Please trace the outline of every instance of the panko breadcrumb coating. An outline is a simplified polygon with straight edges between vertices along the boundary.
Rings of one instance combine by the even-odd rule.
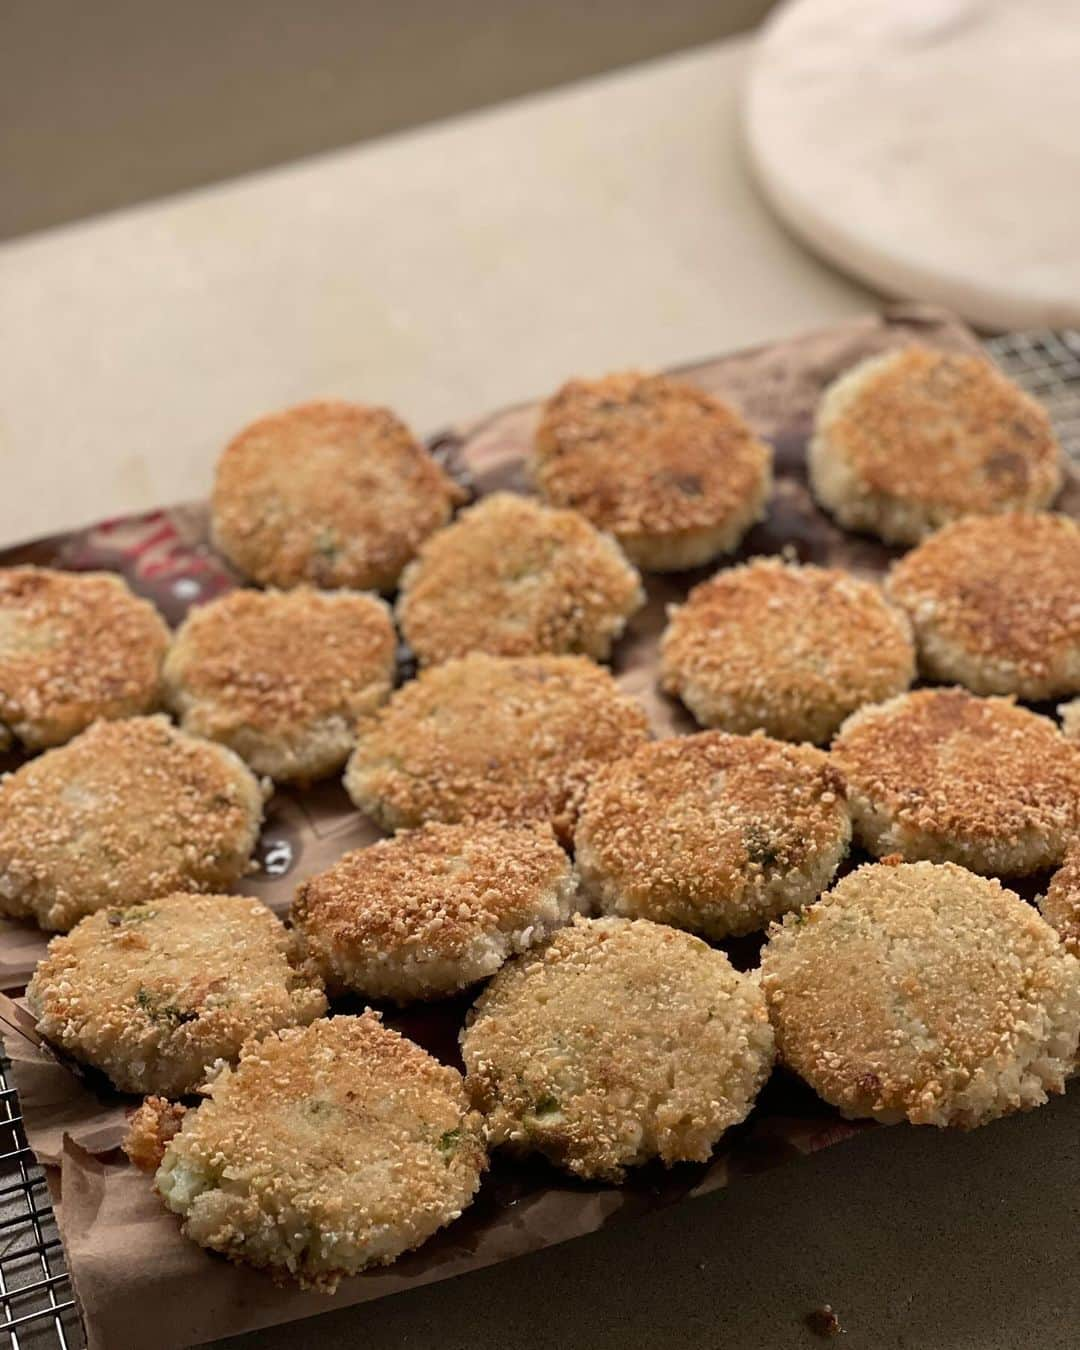
[[[66,931],[84,916],[107,906],[124,906],[181,891],[224,892],[247,870],[262,819],[263,791],[257,779],[230,749],[184,735],[161,715],[95,724],[65,746],[49,751],[0,780],[0,914],[35,920],[42,928]]]
[[[1080,1028],[1080,966],[1034,909],[998,883],[952,865],[916,864],[869,864],[846,877],[816,905],[774,927],[762,955],[761,984],[769,1004],[781,1059],[846,1116],[941,1126],[973,1127],[1009,1113],[1043,1105],[1050,1094],[1062,1092],[1075,1058]]]
[[[1080,839],[1071,845],[1060,868],[1056,871],[1051,881],[1046,895],[1040,900],[1040,908],[1044,918],[1055,929],[1066,948],[1075,956],[1080,957]]]
[[[1057,711],[1061,719],[1063,733],[1068,739],[1080,741],[1080,697],[1059,706]]]
[[[963,516],[1046,508],[1062,486],[1061,452],[1046,411],[983,357],[943,352],[914,344],[863,360],[828,387],[820,403],[808,455],[811,485],[818,501],[846,528],[871,533],[892,544],[914,544],[944,524]]]
[[[218,463],[212,503],[214,543],[241,572],[263,585],[287,588],[306,582],[319,586],[390,591],[424,539],[449,519],[453,507],[465,497],[403,423],[388,409],[332,401],[307,403],[261,419],[244,429],[227,446]]]
[[[404,1002],[447,996],[495,973],[509,957],[544,940],[579,908],[576,881],[569,860],[548,825],[444,824],[434,823],[343,855],[332,867],[299,885],[291,915],[299,941],[334,993],[352,991],[374,998]]]
[[[375,596],[343,591],[323,593],[301,586],[289,592],[237,590],[192,611],[177,633],[164,667],[167,698],[185,731],[229,745],[257,772],[279,781],[309,782],[342,769],[353,746],[357,719],[371,712],[389,697],[394,677],[396,637],[388,606]]]
[[[534,476],[540,492],[551,504],[580,511],[598,528],[613,533],[633,563],[649,571],[670,571],[691,568],[736,549],[744,534],[763,516],[772,485],[772,452],[731,407],[690,384],[666,376],[627,372],[592,380],[572,379],[545,404],[536,438]]]
[[[515,659],[476,654],[429,668],[396,692],[386,706],[359,726],[357,746],[346,770],[345,785],[354,803],[390,831],[432,821],[549,820],[560,839],[568,839],[589,782],[601,765],[630,753],[648,738],[645,710],[621,691],[608,671],[578,656],[541,656]]]
[[[945,527],[897,562],[886,584],[890,596],[906,610],[915,628],[922,674],[938,682],[959,683],[980,694],[1012,694],[1035,702],[1080,692],[1080,524],[1065,515],[1046,513],[1012,513],[1004,515],[966,518]]]
[[[465,511],[452,525],[430,537],[403,575],[396,611],[403,635],[422,665],[431,664],[474,651],[510,656],[544,653],[578,653],[606,660],[630,617],[646,601],[640,578],[611,537],[600,533],[578,512],[547,508],[528,498],[497,492]]]
[[[278,1283],[293,1278],[301,1285],[332,1293],[340,1279],[371,1266],[386,1265],[458,1217],[476,1192],[486,1161],[478,1116],[468,1108],[460,1075],[368,1013],[360,1017],[342,1016],[278,1033],[246,1046],[236,1068],[225,1068],[207,1087],[208,1100],[185,1115],[179,1130],[166,1142],[154,1185],[168,1208],[181,1216],[186,1237],[238,1263],[268,1269]],[[132,1123],[128,1155],[144,1164],[154,1158],[156,1132],[173,1133],[176,1120],[152,1098]]]
[[[651,919],[718,939],[759,930],[779,915],[812,902],[831,881],[848,848],[852,830],[841,780],[824,753],[811,747],[784,744],[759,736],[745,737],[707,732],[651,743],[599,772],[586,798],[575,835],[575,861],[587,893],[603,912]]]
[[[658,1156],[667,1166],[682,1161],[705,1161],[725,1130],[745,1119],[772,1066],[774,1041],[763,997],[753,978],[737,973],[724,954],[691,935],[643,920],[579,918],[544,947],[505,966],[478,999],[460,1039],[471,1100],[484,1114],[487,1140],[517,1153],[538,1152],[578,1176],[619,1182],[626,1169]]]
[[[663,691],[681,698],[700,724],[742,734],[759,729],[781,740],[827,742],[845,718],[862,705],[886,699],[909,688],[916,669],[910,628],[902,613],[888,605],[876,587],[839,570],[789,563],[777,558],[762,558],[724,571],[692,589],[684,606],[673,608],[661,643],[660,674]]]
[[[104,1072],[120,1091],[178,1097],[196,1091],[216,1061],[235,1061],[245,1041],[291,1025],[305,1024],[324,1014],[327,1006],[318,975],[293,964],[290,938],[281,922],[259,901],[242,896],[175,894],[148,903],[102,910],[82,920],[69,934],[52,940],[27,989],[27,1001],[43,1036],[76,1058]]]
[[[1080,821],[1080,746],[1065,739],[1053,721],[1017,706],[1007,698],[977,698],[961,688],[919,690],[854,714],[844,725],[832,748],[832,760],[846,781],[856,834],[863,846],[877,858],[897,852],[910,861],[955,862],[978,873],[1019,876],[1057,865]]]
[[[16,740],[32,751],[64,743],[98,719],[119,719],[153,711],[160,703],[161,666],[170,632],[152,604],[134,595],[120,576],[107,573],[75,573],[25,566],[0,570],[0,751]]]

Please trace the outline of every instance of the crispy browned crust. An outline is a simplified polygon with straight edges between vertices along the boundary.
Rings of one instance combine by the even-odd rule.
[[[732,408],[690,384],[666,376],[627,372],[592,380],[574,379],[565,384],[545,405],[536,438],[535,478],[542,493],[553,504],[579,510],[596,525],[620,538],[657,537],[720,527],[750,511],[753,520],[769,488],[772,453]]]
[[[1062,865],[1052,878],[1046,896],[1042,899],[1040,906],[1043,916],[1057,932],[1064,945],[1074,955],[1080,958],[1080,840],[1071,846]]]
[[[170,633],[152,604],[134,595],[120,577],[105,573],[70,573],[28,566],[0,570],[0,743],[9,730],[31,750],[64,743],[98,718],[122,718],[152,711],[160,702],[160,670]]]
[[[645,711],[620,689],[608,671],[578,656],[498,657],[475,654],[430,668],[396,692],[386,706],[359,726],[357,747],[346,771],[345,784],[354,802],[391,830],[431,821],[548,820],[562,839],[569,837],[587,787],[599,766],[631,752],[649,736]]]
[[[983,357],[940,351],[912,343],[875,368],[856,395],[823,430],[833,452],[849,462],[865,490],[899,500],[941,508],[958,515],[989,512],[1026,505],[1039,506],[1051,499],[1061,482],[1061,452],[1046,411]]]
[[[890,595],[908,612],[918,637],[922,663],[932,678],[960,678],[979,692],[1015,692],[1025,697],[1052,698],[1080,691],[1080,524],[1066,516],[1048,513],[1014,513],[963,519],[943,528],[893,566],[887,585]]]
[[[396,612],[404,637],[423,665],[477,651],[510,656],[540,653],[579,653],[605,660],[630,615],[645,603],[640,578],[611,538],[604,537],[577,512],[554,510],[525,497],[502,492],[485,498],[427,541],[403,576]]]
[[[227,891],[247,869],[262,817],[263,794],[259,783],[239,758],[223,747],[182,734],[162,716],[96,723],[68,744],[28,762],[0,782],[0,911],[14,917],[32,917],[44,928],[66,930],[85,915],[107,905],[125,904],[180,891]]]
[[[189,1108],[160,1096],[148,1096],[130,1119],[128,1131],[122,1144],[123,1150],[133,1165],[143,1172],[154,1173],[161,1162],[168,1143],[178,1132]]]
[[[609,912],[631,913],[703,932],[714,938],[755,931],[787,909],[812,901],[828,883],[845,853],[852,833],[841,779],[824,753],[809,746],[784,744],[759,736],[746,737],[709,732],[651,743],[600,771],[589,792],[575,834],[577,861],[590,894]]]
[[[219,460],[213,496],[213,529],[216,544],[240,570],[262,584],[287,588],[306,581],[319,586],[390,590],[424,538],[448,520],[453,506],[464,496],[398,418],[386,409],[326,400],[300,405],[250,424],[229,443]]]
[[[901,614],[886,603],[877,587],[836,569],[794,565],[777,558],[762,558],[721,572],[692,589],[685,604],[673,610],[661,644],[660,673],[663,690],[686,700],[700,722],[743,734],[759,728],[780,739],[827,741],[847,716],[865,703],[881,701],[907,689],[914,675],[914,652],[909,627]]]

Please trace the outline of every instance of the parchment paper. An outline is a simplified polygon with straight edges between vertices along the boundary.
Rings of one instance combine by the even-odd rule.
[[[266,1275],[230,1265],[186,1241],[148,1183],[117,1151],[135,1103],[40,1045],[28,1013],[0,994],[0,1024],[21,1101],[27,1135],[59,1202],[58,1222],[91,1347],[168,1350],[376,1298],[514,1257],[725,1185],[730,1176],[757,1171],[848,1137],[862,1126],[846,1123],[791,1077],[777,1070],[747,1123],[728,1134],[708,1165],[640,1168],[620,1189],[576,1183],[544,1165],[495,1162],[476,1202],[457,1223],[393,1266],[344,1281],[334,1297],[275,1287]],[[767,521],[750,532],[740,557],[792,548],[803,561],[829,562],[872,576],[881,574],[894,554],[876,542],[842,534],[813,506],[805,482],[805,440],[821,387],[862,356],[914,338],[952,349],[977,350],[975,338],[960,322],[930,307],[904,305],[832,329],[685,368],[678,372],[736,403],[776,449],[777,484]],[[0,553],[0,566],[27,560],[77,569],[105,566],[119,571],[175,623],[189,606],[237,583],[207,544],[205,506],[188,506],[103,525]],[[280,792],[271,800],[259,850],[260,871],[240,887],[283,914],[298,882],[379,833],[353,809],[339,785],[330,782],[307,792]],[[504,487],[527,490],[522,469],[536,417],[535,404],[461,426],[433,439],[432,448],[481,493]],[[644,702],[657,733],[691,730],[686,714],[654,688],[655,650],[668,605],[711,569],[648,580],[649,602],[621,643],[614,668],[621,684]],[[457,1035],[468,997],[401,1013],[387,1010],[387,1020],[446,1061],[457,1064]],[[0,989],[22,989],[47,940],[26,925],[0,925]],[[756,942],[725,944],[737,965],[754,963]],[[1073,482],[1059,506],[1080,514],[1080,491]]]

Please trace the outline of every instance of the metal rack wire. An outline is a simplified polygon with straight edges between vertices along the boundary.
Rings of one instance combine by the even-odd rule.
[[[0,1060],[0,1345],[16,1350],[79,1350],[85,1343],[44,1176],[27,1145],[17,1096],[7,1077],[8,1061]],[[1080,330],[1045,331],[1007,334],[986,341],[986,349],[1003,370],[1047,406],[1067,453],[1080,463]]]

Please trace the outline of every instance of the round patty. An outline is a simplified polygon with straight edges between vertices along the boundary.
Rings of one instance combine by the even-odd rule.
[[[772,918],[811,903],[830,882],[849,846],[851,825],[841,780],[824,753],[808,746],[792,746],[767,739],[708,732],[646,744],[629,757],[601,769],[589,792],[574,835],[576,863],[587,893],[603,912],[656,920],[718,939],[762,929]]]
[[[152,604],[135,596],[119,576],[106,573],[70,573],[28,566],[0,570],[0,750],[8,747],[14,738],[32,751],[62,744],[99,718],[118,719],[152,711],[160,702],[161,663],[169,640],[169,631]]]
[[[524,497],[498,492],[466,511],[449,527],[431,537],[404,573],[396,611],[403,635],[422,664],[432,664],[477,650],[508,657],[538,653],[579,653],[604,661],[632,614],[645,603],[640,578],[611,537],[600,533],[576,512],[550,509]]]
[[[773,930],[762,955],[762,980],[782,1060],[847,1116],[971,1128],[1003,1115],[1044,1104],[1049,1094],[1062,1092],[1074,1062],[1080,1029],[1080,967],[1033,908],[999,884],[951,864],[868,865],[849,875],[807,912],[789,916]]]
[[[1052,720],[1021,708],[1006,699],[980,699],[961,689],[919,690],[854,714],[844,725],[832,748],[832,759],[846,781],[856,834],[863,846],[878,858],[896,852],[909,861],[955,862],[982,874],[1021,875],[1057,865],[1080,821],[1080,745],[1066,740]]]
[[[743,734],[759,729],[782,740],[827,742],[847,716],[865,703],[877,702],[906,690],[914,677],[915,661],[910,628],[903,615],[887,604],[876,587],[839,570],[795,565],[773,557],[725,570],[692,589],[685,605],[673,609],[661,645],[660,675],[663,691],[681,698],[700,724]]]
[[[575,880],[568,858],[547,825],[430,824],[347,854],[329,869],[300,884],[291,917],[303,947],[321,971],[332,992],[353,991],[374,998],[403,1002],[447,996],[491,975],[512,955],[543,941],[578,909]]]
[[[694,567],[735,549],[748,529],[763,517],[772,482],[772,452],[732,408],[692,385],[664,376],[629,372],[591,380],[574,379],[562,387],[544,407],[536,437],[534,475],[539,491],[553,505],[577,509],[600,529],[613,533],[631,560],[649,571],[670,571]]]
[[[390,831],[431,821],[547,820],[562,840],[569,838],[586,789],[599,766],[634,751],[648,736],[644,709],[621,691],[608,671],[579,656],[544,656],[514,659],[475,654],[428,669],[396,692],[386,706],[359,726],[357,747],[346,770],[345,785],[354,803]]]
[[[998,516],[966,518],[945,527],[896,563],[887,582],[890,596],[908,612],[918,640],[920,670],[931,680],[960,683],[979,694],[1012,694],[1035,702],[1080,692],[1080,524],[1066,516],[1046,513],[1012,513]]]
[[[168,1138],[154,1184],[167,1207],[182,1217],[185,1236],[235,1262],[269,1269],[275,1278],[332,1293],[340,1279],[371,1266],[386,1265],[458,1217],[477,1190],[486,1161],[477,1117],[468,1110],[460,1075],[381,1023],[370,1011],[360,1017],[337,1017],[278,1033],[247,1047],[235,1069],[224,1068],[208,1087],[209,1100],[185,1115],[177,1133],[159,1099],[151,1098],[132,1128],[131,1151],[136,1158],[151,1155],[139,1135],[164,1125]]]
[[[293,964],[289,936],[280,921],[259,901],[241,896],[174,894],[143,904],[101,910],[81,921],[68,935],[53,939],[26,992],[41,1035],[80,1060],[104,1072],[120,1091],[176,1097],[195,1092],[217,1060],[235,1061],[245,1041],[291,1025],[307,1023],[324,1014],[327,1005],[318,976]]]
[[[479,998],[461,1037],[471,1101],[484,1113],[488,1141],[517,1153],[539,1152],[578,1176],[620,1182],[625,1169],[658,1156],[665,1164],[706,1160],[723,1132],[746,1117],[772,1066],[773,1038],[763,998],[754,980],[735,971],[725,955],[693,936],[643,920],[581,919],[557,933],[546,947],[506,965]]]
[[[1080,839],[1071,845],[1060,868],[1056,871],[1050,883],[1047,893],[1040,903],[1041,912],[1048,923],[1055,929],[1064,945],[1074,955],[1080,958]]]
[[[237,590],[192,611],[178,631],[163,668],[168,701],[186,731],[230,746],[254,769],[279,781],[309,782],[340,770],[353,747],[356,719],[375,710],[389,695],[394,679],[396,636],[387,605],[373,596],[349,592],[320,593],[303,586],[288,592]]]
[[[226,748],[182,734],[161,715],[118,722],[98,722],[64,747],[48,751],[0,781],[0,913],[17,918],[33,918],[42,928],[66,931],[82,917],[104,907],[152,899],[178,891],[224,892],[248,869],[262,817],[263,793],[259,783],[239,758]]]
[[[1061,719],[1062,729],[1065,736],[1071,740],[1080,741],[1080,697],[1059,706],[1057,711]]]
[[[861,361],[828,387],[821,401],[809,450],[810,481],[816,498],[844,527],[878,535],[889,544],[914,544],[942,525],[963,516],[1042,508],[1050,504],[1062,486],[1061,452],[1045,410],[982,357],[942,352],[915,344]]]
[[[245,428],[228,444],[219,461],[213,495],[213,534],[216,545],[243,574],[264,585],[286,588],[305,582],[325,587],[390,590],[425,538],[449,519],[453,506],[464,495],[395,415],[386,409],[341,402],[313,402],[262,419]]]

